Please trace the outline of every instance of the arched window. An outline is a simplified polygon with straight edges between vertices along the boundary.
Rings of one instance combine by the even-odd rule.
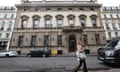
[[[75,16],[73,15],[69,15],[68,18],[68,23],[70,27],[74,27],[75,23]]]
[[[79,16],[80,24],[81,27],[85,27],[86,25],[86,16],[85,15],[81,15]]]
[[[92,15],[90,16],[92,24],[93,27],[97,27],[97,16],[96,15]]]
[[[63,16],[61,15],[57,15],[56,18],[57,28],[62,28],[63,22]]]
[[[23,29],[27,27],[28,18],[30,17],[24,15],[24,16],[21,17],[21,28]]]
[[[46,15],[45,18],[45,28],[52,28],[52,16],[48,15]]]
[[[40,17],[37,15],[36,15],[32,17],[33,19],[33,28],[38,28],[39,27]]]

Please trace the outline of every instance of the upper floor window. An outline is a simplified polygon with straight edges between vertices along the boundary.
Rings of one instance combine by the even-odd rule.
[[[113,18],[113,16],[114,15],[110,14],[110,17]]]
[[[21,28],[26,28],[27,24],[27,20],[25,19],[22,20]]]
[[[75,24],[75,16],[71,15],[69,15],[68,18],[68,22],[70,27],[73,27]]]
[[[73,9],[72,8],[68,8],[68,10],[72,11]]]
[[[48,15],[46,16],[45,17],[45,28],[52,28],[52,20],[51,22],[52,17]]]
[[[118,32],[115,32],[115,36],[117,37],[118,36]]]
[[[109,39],[111,39],[111,32],[108,32]]]
[[[38,15],[34,15],[36,16],[33,16],[33,28],[38,28],[39,26],[40,17]]]
[[[85,27],[86,21],[86,16],[85,15],[81,15],[80,18],[80,23],[81,27]]]
[[[63,22],[63,16],[59,15],[57,17],[56,15],[57,27],[58,28],[62,28]]]
[[[94,8],[90,8],[91,11],[94,11]]]
[[[108,29],[110,29],[109,24],[106,24],[106,29],[110,30]]]
[[[112,23],[113,29],[117,29],[117,28],[116,24]]]
[[[104,18],[107,18],[106,14],[104,14]]]
[[[4,30],[5,21],[2,21],[1,28],[1,30]]]
[[[92,23],[93,27],[96,27],[97,25],[96,19],[94,18],[92,18]]]
[[[5,13],[4,18],[7,18],[7,14],[6,15]]]
[[[11,14],[11,18],[14,18],[14,14]]]
[[[33,19],[33,28],[38,28],[39,24],[39,20],[37,19]]]
[[[57,8],[57,11],[62,11],[62,8]]]
[[[83,8],[79,8],[80,11],[85,9]]]
[[[7,33],[6,36],[6,38],[9,38],[9,33]]]
[[[29,16],[22,16],[21,19],[21,28],[26,28],[27,27],[28,17]]]
[[[91,17],[92,26],[95,27],[97,27],[97,17],[98,16],[94,15],[89,16]]]
[[[12,25],[12,21],[9,21],[7,30],[11,30]]]
[[[46,8],[46,11],[50,11],[52,9],[50,8]]]

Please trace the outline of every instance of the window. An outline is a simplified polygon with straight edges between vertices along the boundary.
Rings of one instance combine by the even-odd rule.
[[[21,28],[25,28],[27,25],[27,20],[25,19],[22,20]]]
[[[12,25],[12,21],[9,21],[9,24],[7,30],[11,30]]]
[[[62,46],[62,35],[58,35],[57,38],[57,44],[58,46]]]
[[[119,16],[120,15],[116,14],[116,17],[119,18]]]
[[[74,19],[73,18],[69,18],[69,24],[70,26],[74,26]]]
[[[113,16],[114,15],[110,14],[110,17],[113,18]]]
[[[0,32],[0,39],[2,35]]]
[[[39,20],[38,19],[34,19],[33,22],[33,28],[38,28],[39,24]]]
[[[57,11],[62,11],[62,8],[57,8]]]
[[[61,19],[57,19],[57,28],[62,28],[63,20]]]
[[[83,42],[86,46],[88,43],[88,37],[85,33],[85,35],[83,35]]]
[[[34,34],[31,39],[31,46],[34,47],[36,43],[36,36]]]
[[[117,37],[118,36],[118,32],[115,32],[115,36]]]
[[[23,46],[23,36],[19,36],[18,43],[18,47],[22,48]]]
[[[85,10],[83,8],[79,8],[79,10]]]
[[[107,17],[104,13],[104,18],[108,18]]]
[[[93,27],[97,27],[97,25],[96,18],[92,18],[92,23]]]
[[[46,8],[47,11],[52,10],[50,8]]]
[[[112,22],[113,29],[117,29],[116,25],[113,23]]]
[[[109,39],[111,39],[111,32],[108,32]]]
[[[110,30],[108,29],[110,29],[109,24],[106,24],[106,29]]]
[[[4,27],[5,21],[3,21],[1,26],[1,30],[4,30]]]
[[[11,14],[11,18],[14,18],[14,14]]]
[[[80,18],[80,23],[82,27],[85,27],[85,18]]]
[[[90,8],[91,11],[94,11],[94,8]]]
[[[9,38],[9,33],[7,33],[6,36],[6,38]]]
[[[72,8],[68,8],[68,10],[72,11],[73,9]]]
[[[27,11],[26,7],[24,10],[25,11]]]
[[[7,14],[6,15],[5,13],[4,18],[7,18]]]
[[[97,46],[99,43],[100,45],[100,39],[99,34],[95,34],[95,38]]]
[[[44,37],[44,46],[48,46],[49,44],[49,37],[50,36],[46,35]]]
[[[35,8],[35,11],[39,11],[39,9],[37,8]]]
[[[45,22],[45,27],[47,28],[51,28],[52,27],[51,20],[52,19],[46,19]]]

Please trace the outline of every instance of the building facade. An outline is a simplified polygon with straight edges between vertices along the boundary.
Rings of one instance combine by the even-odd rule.
[[[32,49],[34,49],[46,47],[52,50],[52,49],[56,49],[63,50],[64,54],[65,53],[75,52],[77,43],[80,39],[82,41],[84,46],[87,46],[90,50],[94,50],[94,47],[92,46],[99,46],[103,45],[106,41],[104,30],[104,28],[102,24],[101,15],[101,4],[99,4],[98,5],[97,0],[80,0],[62,1],[44,1],[46,0],[41,1],[37,1],[21,0],[21,4],[17,4],[16,6],[18,10],[17,12],[16,23],[14,28],[13,35],[11,41],[11,49],[18,50],[16,49],[21,50],[22,53],[25,53]]]
[[[16,16],[16,8],[14,7],[1,6],[0,9],[0,50],[9,50],[9,47],[11,38],[14,25]]]
[[[102,14],[101,12],[102,16],[101,15],[102,19],[102,23],[104,27],[105,31],[106,39],[108,41],[112,38],[116,37],[120,37],[120,7],[118,6],[119,7],[115,6],[117,7],[113,6],[115,7],[103,7],[102,10]]]

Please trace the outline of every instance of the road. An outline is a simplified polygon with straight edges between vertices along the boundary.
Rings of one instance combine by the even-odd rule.
[[[33,58],[29,57],[12,57],[8,58],[0,58],[0,72],[72,72],[72,71],[78,64],[77,59],[76,61],[76,57],[53,57],[43,58],[37,57]],[[111,67],[108,66],[103,64],[96,59],[96,56],[88,56],[87,59],[87,66],[90,71],[93,72],[93,70],[97,72],[97,71],[105,70],[109,71],[107,70],[111,70]],[[80,69],[80,72],[82,72],[82,69]]]

